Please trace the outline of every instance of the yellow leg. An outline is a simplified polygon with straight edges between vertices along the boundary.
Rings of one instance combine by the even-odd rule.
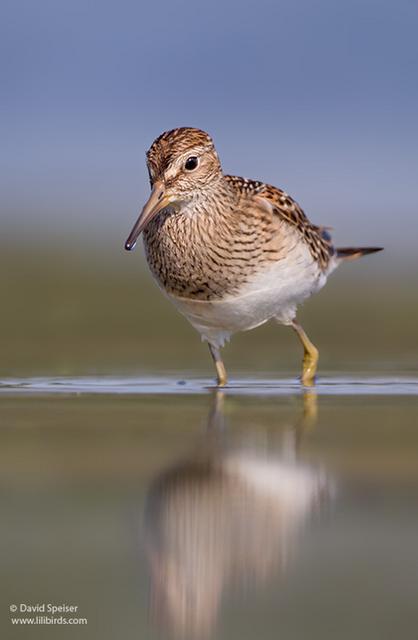
[[[225,367],[221,358],[220,351],[218,348],[213,346],[214,345],[209,344],[209,349],[215,365],[217,374],[217,383],[219,387],[223,386],[227,384],[227,376]]]
[[[301,381],[306,386],[313,386],[318,363],[319,353],[316,347],[312,343],[299,323],[295,319],[292,323],[293,328],[297,334],[304,348],[303,367]]]

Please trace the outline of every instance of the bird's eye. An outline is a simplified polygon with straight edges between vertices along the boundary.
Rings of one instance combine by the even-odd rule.
[[[184,166],[187,171],[192,171],[197,168],[198,164],[198,158],[195,156],[190,156],[186,161]]]

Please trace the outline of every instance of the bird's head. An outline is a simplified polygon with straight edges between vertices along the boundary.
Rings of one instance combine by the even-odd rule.
[[[127,250],[133,249],[140,234],[151,220],[164,209],[189,202],[205,191],[214,187],[222,175],[219,159],[211,138],[206,132],[195,128],[179,128],[164,133],[155,140],[147,153],[147,162],[152,192],[132,230],[125,244]]]

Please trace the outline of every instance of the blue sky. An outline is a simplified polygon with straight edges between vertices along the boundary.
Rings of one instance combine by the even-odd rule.
[[[148,192],[144,154],[154,138],[165,129],[185,125],[202,127],[212,133],[226,172],[263,179],[288,190],[315,222],[335,226],[339,243],[392,243],[399,254],[414,244],[417,232],[418,108],[418,3],[410,1],[294,1],[168,2],[110,1],[11,0],[3,2],[0,23],[2,94],[0,105],[2,146],[1,167],[2,214],[9,242],[68,234],[96,240],[113,238],[119,248]]]

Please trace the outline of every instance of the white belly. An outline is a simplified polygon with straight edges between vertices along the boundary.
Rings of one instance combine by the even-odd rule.
[[[291,260],[281,260],[259,274],[236,295],[226,297],[221,300],[211,301],[192,300],[169,295],[170,299],[201,335],[203,339],[218,347],[222,346],[233,333],[252,329],[274,318],[282,324],[290,324],[295,317],[297,305],[324,285],[328,274],[337,266],[335,261],[331,263],[327,273],[323,273],[313,259],[307,246],[301,243],[297,252],[293,252]]]

